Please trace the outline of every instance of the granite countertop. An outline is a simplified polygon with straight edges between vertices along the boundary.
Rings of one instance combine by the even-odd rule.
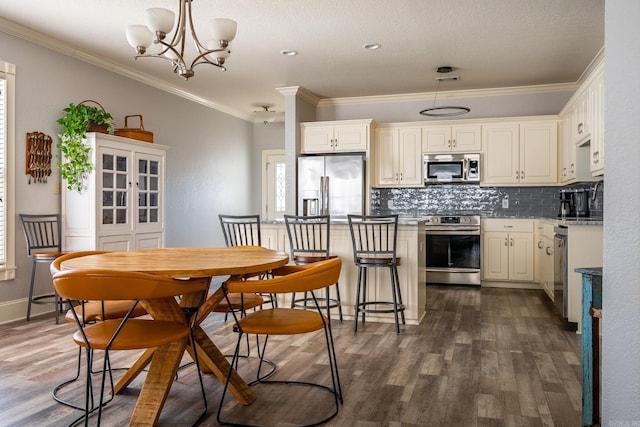
[[[574,269],[575,272],[594,276],[602,276],[602,272],[603,268],[601,267],[586,267],[584,268],[578,268]]]
[[[574,218],[567,218],[563,219],[554,217],[555,218],[543,217],[527,217],[517,216],[491,217],[480,216],[484,219],[488,218],[495,219],[521,219],[544,220],[553,222],[558,225],[569,226],[582,225],[603,226],[603,219],[594,217]],[[407,216],[399,215],[399,225],[418,225],[419,222],[424,219],[424,216]],[[331,224],[347,224],[349,221],[345,218],[331,218]],[[265,224],[284,224],[284,219],[275,219],[277,220],[261,221]]]

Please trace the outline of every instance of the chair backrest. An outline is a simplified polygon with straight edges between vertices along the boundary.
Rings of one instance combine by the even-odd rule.
[[[271,294],[312,291],[333,285],[338,282],[342,263],[340,257],[336,257],[314,263],[299,265],[288,265],[272,271],[273,278],[258,280],[248,280],[234,279],[227,281],[224,285],[229,293],[273,293]]]
[[[322,216],[298,216],[284,215],[284,218],[290,245],[290,252],[294,261],[299,260],[316,260],[329,258],[330,242],[330,218],[328,215]]]
[[[260,218],[260,214],[252,215],[226,215],[220,214],[219,218],[225,241],[226,246],[230,247],[235,246],[261,246]]]
[[[107,251],[88,250],[90,251],[78,251],[69,253],[56,258],[50,265],[50,271],[52,276],[56,274],[61,271],[61,263],[69,259],[92,255],[107,253]]]
[[[27,214],[18,214],[23,227],[24,236],[27,243],[28,256],[31,256],[33,251],[46,250],[61,251],[61,214],[41,214],[37,215]]]
[[[398,215],[369,216],[359,215],[348,215],[348,221],[352,240],[354,260],[357,263],[359,259],[380,257],[391,258],[395,263],[396,254],[398,223]]]
[[[145,300],[178,296],[184,294],[204,291],[209,286],[203,281],[184,281],[146,273],[111,270],[74,270],[60,271],[53,276],[53,281],[56,291],[63,299],[74,300],[116,301],[123,300]]]

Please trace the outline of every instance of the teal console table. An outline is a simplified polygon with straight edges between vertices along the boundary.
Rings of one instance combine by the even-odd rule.
[[[578,268],[574,271],[582,274],[582,331],[581,340],[582,362],[582,400],[583,404],[582,415],[582,426],[590,426],[600,423],[600,407],[599,403],[600,389],[600,358],[599,325],[602,314],[602,268]]]

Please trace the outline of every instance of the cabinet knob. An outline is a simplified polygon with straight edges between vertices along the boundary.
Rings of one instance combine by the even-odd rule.
[[[508,246],[509,242],[509,241],[508,237],[505,237],[505,246]]]
[[[520,179],[524,179],[525,178],[525,174],[524,171],[521,171],[520,174]]]
[[[546,247],[546,254],[550,256],[552,255],[551,250],[551,248],[550,247]]]
[[[451,140],[448,140],[447,145],[447,147],[451,148],[452,144],[451,146]]]
[[[516,179],[519,179],[520,177],[520,171],[516,171]]]
[[[541,249],[542,249],[543,246],[542,241],[538,241],[538,248]]]
[[[513,239],[510,239],[510,246],[513,246]]]
[[[456,147],[456,141],[454,138],[453,143],[453,147]]]

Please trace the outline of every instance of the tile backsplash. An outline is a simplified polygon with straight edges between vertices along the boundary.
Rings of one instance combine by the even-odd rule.
[[[589,189],[592,195],[595,187],[596,191],[596,198],[589,197],[591,217],[603,218],[603,203],[604,181],[600,181],[596,188],[595,183],[579,183],[564,187],[484,187],[468,184],[451,184],[431,185],[419,188],[371,188],[371,206],[373,214],[396,214],[419,217],[426,215],[481,215],[487,217],[556,217],[559,209],[559,189],[564,188],[582,188]]]

